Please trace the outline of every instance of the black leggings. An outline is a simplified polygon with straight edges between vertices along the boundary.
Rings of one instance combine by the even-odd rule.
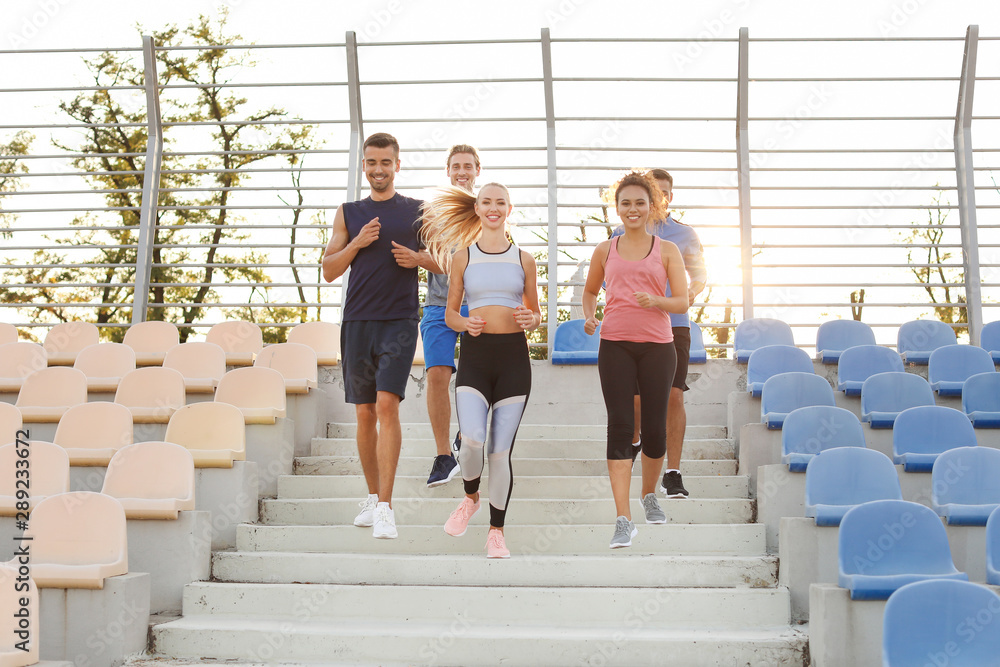
[[[664,457],[666,450],[666,421],[668,396],[675,372],[676,355],[673,343],[656,343],[600,340],[598,367],[608,415],[607,458],[611,460],[632,459],[632,436],[634,429],[634,395],[637,384],[642,407],[641,416],[642,453],[653,459]]]
[[[490,469],[489,478],[490,526],[502,528],[512,491],[513,480],[511,452],[531,388],[531,369],[526,336],[522,333],[505,334],[481,334],[475,337],[463,333],[456,382],[456,408],[462,440],[459,458],[466,494],[478,493],[484,465],[484,451],[489,460]]]

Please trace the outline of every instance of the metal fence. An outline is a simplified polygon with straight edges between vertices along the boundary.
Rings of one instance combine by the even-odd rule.
[[[163,46],[144,36],[141,48],[0,52],[0,60],[30,57],[33,71],[55,79],[2,88],[1,143],[28,131],[37,137],[30,151],[0,155],[0,199],[8,252],[2,274],[4,317],[42,338],[43,328],[67,319],[97,320],[111,338],[127,324],[148,318],[176,320],[188,334],[235,316],[265,324],[276,340],[284,328],[306,319],[339,320],[342,286],[322,282],[318,264],[336,205],[363,196],[359,149],[366,133],[389,130],[403,145],[397,188],[411,195],[444,182],[444,155],[452,143],[473,143],[483,157],[483,178],[508,184],[517,209],[515,239],[539,258],[545,320],[534,345],[544,350],[557,323],[579,313],[582,286],[592,249],[618,223],[601,194],[626,167],[667,168],[675,178],[674,214],[697,229],[705,245],[711,279],[693,312],[716,349],[730,347],[729,330],[746,317],[779,317],[795,327],[797,343],[808,347],[821,320],[853,316],[874,326],[881,343],[892,344],[899,323],[925,315],[947,320],[976,342],[983,322],[996,319],[1000,281],[1000,192],[993,177],[1000,148],[1000,72],[981,72],[976,63],[997,63],[1000,38],[985,38],[971,25],[965,37],[914,39],[751,39],[744,28],[737,39],[558,39],[544,29],[538,39],[428,42],[361,42],[349,31],[343,44]],[[92,77],[94,86],[58,80],[74,68]],[[41,133],[56,150],[38,148]]]

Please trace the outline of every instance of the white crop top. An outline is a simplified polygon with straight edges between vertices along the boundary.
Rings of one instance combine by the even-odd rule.
[[[463,275],[464,285],[470,311],[483,306],[496,305],[515,308],[523,304],[525,276],[518,246],[512,244],[502,253],[488,253],[481,250],[476,243],[469,247],[469,261]]]

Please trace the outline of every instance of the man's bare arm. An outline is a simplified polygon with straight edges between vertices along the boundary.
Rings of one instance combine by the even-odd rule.
[[[360,250],[374,242],[378,237],[380,226],[377,216],[365,225],[354,239],[350,239],[343,213],[342,205],[336,212],[333,227],[333,231],[322,260],[323,278],[328,282],[334,281],[345,273]]]

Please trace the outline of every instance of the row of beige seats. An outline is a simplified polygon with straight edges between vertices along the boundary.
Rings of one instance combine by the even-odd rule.
[[[245,461],[246,443],[245,415],[238,406],[222,402],[203,402],[183,406],[174,412],[168,421],[164,440],[182,447],[191,455],[195,468],[231,468],[234,461]],[[107,466],[119,450],[133,444],[133,414],[129,408],[118,403],[91,402],[79,404],[68,409],[58,423],[52,443],[65,453],[69,466]],[[24,426],[20,410],[15,406],[0,402],[0,434],[11,439]],[[14,459],[0,458],[0,496],[15,495]],[[32,493],[39,496],[38,485],[48,467],[43,458],[39,463],[32,459]],[[61,484],[62,474],[54,471],[51,477],[53,485]],[[0,515],[5,513],[0,506]]]
[[[214,393],[215,401],[233,404],[240,408],[248,423],[273,424],[276,418],[286,416],[286,394],[302,394],[317,386],[315,355],[311,349],[297,344],[282,344],[269,347],[257,360],[254,367],[234,369],[221,374],[218,379],[201,377],[196,362],[184,367],[192,374],[187,377],[174,367],[145,367],[126,372],[120,379],[89,377],[78,368],[48,367],[31,373],[23,379],[14,405],[20,410],[24,422],[57,423],[71,407],[87,402],[89,392],[100,392],[116,380],[114,402],[125,406],[130,410],[135,423],[167,423],[174,412],[186,404],[188,391]],[[177,353],[186,352],[186,346],[212,345],[207,343],[187,343],[176,347]],[[113,346],[117,344],[105,343],[95,347]]]
[[[211,326],[205,341],[217,345],[225,351],[225,363],[231,366],[250,366],[264,348],[260,325],[243,321],[228,321]],[[132,325],[127,329],[122,343],[135,352],[134,366],[153,366],[163,364],[167,352],[179,343],[179,329],[171,322],[151,321]],[[98,327],[92,323],[75,321],[55,325],[48,331],[42,344],[47,354],[45,363],[50,366],[72,366],[83,349],[100,343]],[[315,350],[318,365],[337,365],[340,354],[340,327],[336,324],[324,322],[306,322],[294,326],[288,333],[287,342],[307,345]],[[18,331],[13,325],[0,323],[0,345],[19,342]]]
[[[102,590],[106,579],[129,573],[127,518],[171,518],[167,512],[150,513],[149,508],[164,504],[161,499],[145,498],[150,484],[158,484],[161,491],[165,480],[190,480],[190,498],[178,504],[193,506],[193,466],[188,452],[181,447],[167,443],[140,443],[121,450],[119,461],[109,471],[103,492],[69,492],[52,495],[38,502],[30,514],[30,529],[24,533],[21,548],[30,553],[30,577],[24,578],[18,556],[0,566],[0,631],[6,639],[0,645],[0,666],[21,667],[34,664],[39,661],[40,633],[47,630],[40,626],[39,588]],[[170,475],[153,476],[142,470],[164,466],[175,468]]]
[[[138,519],[176,520],[180,511],[195,511],[195,461],[191,451],[178,444],[164,441],[152,441],[129,444],[116,450],[108,463],[101,494],[117,499],[124,511],[124,518]],[[30,465],[30,495],[19,502],[28,502],[32,535],[46,527],[46,523],[37,521],[39,509],[53,499],[70,491],[70,458],[67,450],[57,444],[41,441],[31,441],[0,446],[0,469],[14,471],[19,450],[28,449]],[[15,516],[18,498],[14,485],[14,474],[9,474],[0,481],[0,515]],[[51,578],[44,569],[39,584],[45,587]],[[80,587],[60,582],[52,587]],[[124,537],[125,529],[123,524],[120,531]],[[81,586],[88,588],[101,586]]]

